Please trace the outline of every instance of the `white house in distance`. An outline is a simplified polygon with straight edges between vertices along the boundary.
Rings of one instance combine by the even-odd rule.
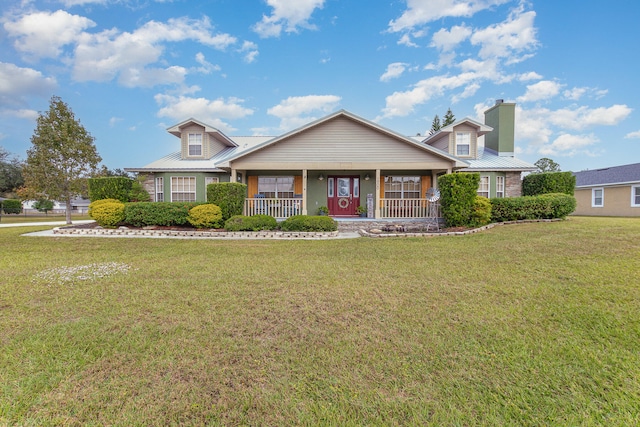
[[[295,214],[316,214],[321,206],[327,206],[330,216],[341,217],[357,216],[357,206],[368,207],[368,216],[372,218],[423,218],[429,214],[429,202],[425,196],[427,189],[437,186],[437,176],[458,171],[480,172],[481,182],[478,194],[489,197],[521,196],[521,173],[537,169],[533,165],[515,158],[515,104],[499,101],[485,112],[485,124],[465,117],[431,135],[407,137],[342,109],[282,135],[272,136],[228,136],[217,129],[192,117],[169,128],[168,132],[180,139],[179,150],[142,167],[132,167],[124,169],[145,176],[145,186],[154,201],[206,201],[206,184],[218,182],[243,182],[248,188],[244,214],[266,213],[279,219]],[[484,147],[478,145],[478,138],[485,136]]]

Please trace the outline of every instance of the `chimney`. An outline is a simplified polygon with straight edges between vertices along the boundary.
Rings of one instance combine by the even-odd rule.
[[[498,153],[499,156],[514,157],[515,135],[515,103],[505,103],[503,99],[497,99],[494,106],[485,111],[485,124],[493,128],[493,131],[485,135],[485,147]]]

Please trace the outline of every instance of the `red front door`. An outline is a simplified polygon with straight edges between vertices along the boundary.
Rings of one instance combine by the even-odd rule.
[[[329,214],[333,216],[350,216],[357,215],[356,208],[360,205],[359,192],[359,177],[355,176],[332,176],[327,179],[328,189],[328,202]]]

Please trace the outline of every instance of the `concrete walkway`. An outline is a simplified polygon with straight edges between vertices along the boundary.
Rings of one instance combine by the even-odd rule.
[[[42,222],[36,222],[14,223],[0,223],[0,228],[18,227],[39,226],[50,226],[54,227],[67,225],[65,221],[44,221]],[[93,220],[79,220],[75,221],[72,221],[72,224],[84,224],[93,222]]]

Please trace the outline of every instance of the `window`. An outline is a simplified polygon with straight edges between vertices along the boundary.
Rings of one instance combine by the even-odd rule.
[[[164,181],[163,177],[157,177],[155,180],[155,196],[156,194],[155,201],[158,202],[163,202],[164,200]]]
[[[634,207],[640,207],[640,186],[632,186],[631,189],[631,206]]]
[[[503,176],[496,176],[496,197],[500,198],[504,197],[505,189],[505,177]]]
[[[329,198],[335,197],[334,196],[334,178],[328,178],[328,186],[327,188],[328,194],[327,194]]]
[[[479,185],[478,192],[477,191],[478,196],[489,197],[490,180],[490,176],[481,176]]]
[[[384,180],[384,198],[395,199],[420,198],[421,192],[421,178],[418,176],[386,176]]]
[[[456,156],[470,156],[470,150],[471,134],[468,132],[456,132]]]
[[[277,177],[258,177],[258,193],[263,195],[267,198],[293,198],[294,194],[294,176],[281,176]]]
[[[171,201],[176,202],[192,201],[196,201],[196,181],[195,177],[188,177],[171,177]]]
[[[213,183],[218,183],[219,181],[219,177],[205,177],[205,186],[206,186]]]
[[[595,188],[593,189],[592,190],[592,207],[603,207],[604,205],[604,192],[603,188]]]
[[[188,150],[189,156],[202,156],[202,134],[188,134]]]

